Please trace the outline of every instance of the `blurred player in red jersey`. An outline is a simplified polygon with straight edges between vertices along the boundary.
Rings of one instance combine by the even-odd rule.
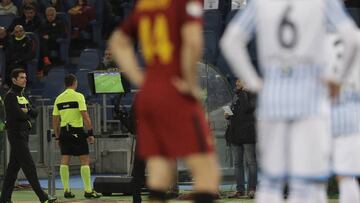
[[[155,202],[165,202],[165,192],[171,185],[173,181],[174,165],[176,158],[183,158],[189,167],[195,180],[194,189],[196,193],[194,197],[195,202],[204,203],[213,202],[214,195],[218,193],[218,188],[220,177],[217,160],[214,151],[214,143],[204,113],[198,100],[199,96],[199,88],[197,82],[197,75],[196,64],[200,57],[203,45],[202,30],[202,4],[200,0],[138,0],[134,11],[117,31],[112,34],[109,44],[115,60],[122,68],[127,77],[137,86],[141,89],[136,98],[135,105],[136,109],[139,156],[147,160],[147,167],[149,175],[147,183],[150,191],[150,201]],[[146,63],[146,74],[144,74],[136,60],[134,44],[138,40]]]

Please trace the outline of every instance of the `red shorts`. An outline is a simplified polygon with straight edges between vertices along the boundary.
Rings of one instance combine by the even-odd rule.
[[[182,95],[172,88],[168,88],[168,90],[155,92],[143,90],[137,96],[135,103],[136,117],[138,121],[137,126],[138,142],[137,140],[138,154],[140,157],[145,159],[151,156],[159,155],[169,158],[185,157],[192,154],[199,153],[209,153],[214,151],[214,145],[210,130],[202,108],[200,104],[192,98]]]

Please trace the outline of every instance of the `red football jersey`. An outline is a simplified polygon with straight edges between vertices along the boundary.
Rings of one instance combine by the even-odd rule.
[[[181,64],[180,55],[182,43],[181,29],[184,24],[190,22],[202,23],[202,3],[198,0],[138,0],[134,11],[128,19],[126,19],[120,29],[126,34],[139,42],[146,65],[146,75],[144,83],[136,97],[135,102],[136,117],[138,121],[137,129],[138,139],[137,144],[140,157],[145,158],[156,155],[166,156],[171,158],[182,157],[195,153],[203,152],[212,152],[214,148],[210,131],[200,104],[194,99],[178,92],[171,82],[174,77],[181,77]]]
[[[180,52],[182,43],[181,36],[181,29],[184,24],[188,22],[197,22],[202,23],[202,4],[200,0],[138,0],[138,1],[133,12],[125,21],[121,26],[121,30],[134,39],[139,41],[143,56],[146,64],[148,77],[155,74],[157,78],[164,76],[170,78],[174,75],[179,75],[181,71],[180,67]]]

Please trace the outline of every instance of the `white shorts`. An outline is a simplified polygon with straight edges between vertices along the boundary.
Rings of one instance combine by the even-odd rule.
[[[337,175],[348,176],[360,176],[360,133],[357,134],[339,136],[334,139],[333,163],[334,171]]]
[[[330,151],[331,145],[330,122],[330,116],[319,116],[317,117],[312,117],[290,121],[279,121],[263,120],[258,122],[258,126],[259,158],[263,175],[269,178],[283,178],[288,176],[292,178],[299,178],[319,180],[324,180],[330,176],[330,159],[331,155]]]

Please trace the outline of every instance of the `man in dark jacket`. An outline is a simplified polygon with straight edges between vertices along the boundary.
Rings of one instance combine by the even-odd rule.
[[[30,152],[28,144],[29,140],[29,132],[32,127],[30,119],[36,118],[37,114],[36,110],[31,105],[28,99],[24,94],[24,89],[26,86],[26,74],[24,69],[14,69],[11,74],[12,81],[13,83],[11,88],[7,94],[6,94],[4,103],[5,105],[6,121],[7,133],[10,146],[10,159],[7,168],[0,199],[0,203],[7,203],[11,202],[11,197],[19,170],[22,169],[25,175],[39,199],[41,203],[51,203],[55,202],[55,199],[49,199],[48,195],[41,188],[36,171],[36,167]]]
[[[53,7],[48,7],[45,12],[46,18],[45,22],[42,25],[40,29],[41,51],[41,56],[44,65],[51,65],[52,63],[50,59],[50,51],[56,50],[55,51],[59,52],[59,45],[60,45],[57,41],[58,39],[65,38],[66,36],[65,26],[63,22],[60,20],[56,18],[56,9]]]
[[[236,193],[231,197],[238,198],[245,195],[244,166],[244,158],[248,171],[248,183],[247,194],[250,198],[254,198],[257,181],[257,166],[255,150],[256,137],[255,122],[255,117],[254,113],[256,104],[256,96],[246,91],[238,79],[236,82],[236,94],[231,105],[232,116],[225,111],[225,118],[229,120],[229,125],[226,134],[226,139],[228,143],[230,143],[233,149],[233,154],[236,182],[237,184],[236,189]]]
[[[30,61],[35,57],[35,51],[31,39],[26,36],[23,26],[19,25],[17,25],[14,29],[14,36],[10,38],[9,43],[9,45],[6,51],[6,58],[7,56],[6,62],[7,64],[5,76],[6,76],[6,84],[10,86],[12,84],[10,78],[10,74],[13,69],[21,67],[26,67],[26,64]]]
[[[16,18],[9,27],[8,29],[10,32],[14,29],[16,25],[22,25],[27,32],[34,32],[34,33],[38,32],[39,29],[41,25],[41,19],[36,14],[36,8],[32,6],[28,5],[25,5],[23,9],[24,14],[20,17]]]

